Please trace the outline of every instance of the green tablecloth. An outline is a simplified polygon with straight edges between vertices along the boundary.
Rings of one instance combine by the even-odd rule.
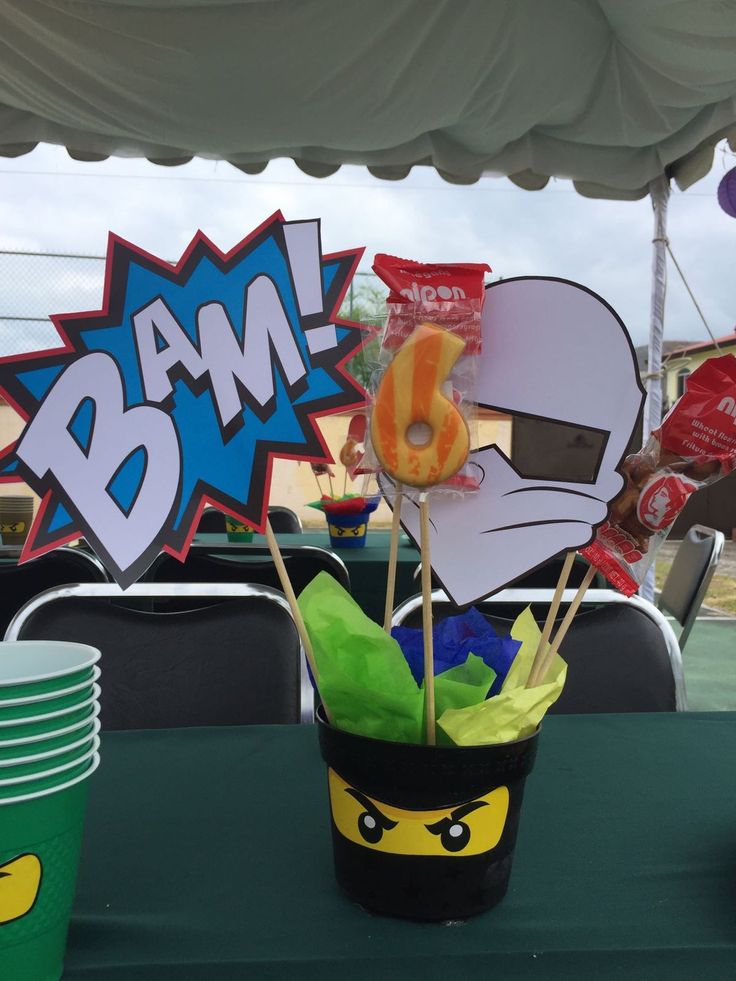
[[[733,976],[736,963],[736,793],[733,774],[736,757],[736,714],[708,714],[553,717],[545,722],[536,768],[528,781],[510,893],[498,908],[460,925],[420,925],[370,916],[344,899],[333,882],[324,772],[313,727],[277,727],[114,733],[103,737],[103,764],[93,780],[79,887],[70,935],[65,981],[371,981],[485,979],[680,981],[722,981]]]
[[[350,575],[352,593],[365,612],[377,622],[383,623],[390,532],[369,530],[365,547],[358,549],[332,549],[327,529],[300,534],[280,534],[276,537],[281,545],[313,545],[335,551],[345,563]],[[399,548],[396,581],[395,606],[408,597],[420,591],[420,584],[412,578],[419,561],[418,551],[403,537]],[[210,534],[197,535],[196,541],[213,545],[226,540],[224,535]],[[255,535],[254,543],[265,545],[265,538]]]

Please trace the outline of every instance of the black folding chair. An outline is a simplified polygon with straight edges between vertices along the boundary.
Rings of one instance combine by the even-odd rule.
[[[159,555],[144,576],[144,582],[257,583],[280,589],[280,582],[274,564],[267,547],[262,545],[224,543],[220,545],[193,542],[183,563],[166,553]],[[321,571],[326,571],[339,581],[346,590],[350,590],[349,573],[342,559],[329,550],[315,546],[299,545],[295,546],[282,546],[281,551],[290,579],[297,595]]]
[[[197,526],[197,533],[226,533],[226,518],[223,512],[213,507],[208,507],[203,510]]]
[[[678,642],[681,652],[684,647],[705,597],[725,546],[725,537],[722,532],[700,525],[693,525],[686,534],[677,551],[657,602],[657,607],[672,615],[682,627]]]
[[[584,604],[574,619],[559,652],[568,665],[567,679],[562,694],[550,711],[556,713],[654,712],[684,710],[686,705],[682,660],[675,636],[665,617],[652,605],[637,597],[627,598],[611,590],[589,590]],[[516,616],[530,603],[540,627],[544,621],[554,591],[510,588],[476,605],[478,609],[502,636],[509,632]],[[419,594],[408,599],[393,612],[393,625],[421,627],[421,598]],[[440,620],[460,612],[441,589],[432,592],[433,618]],[[560,614],[561,619],[576,590],[565,590]]]
[[[272,528],[275,533],[296,534],[302,533],[303,529],[301,521],[297,514],[288,507],[274,505],[268,507],[268,517]]]
[[[298,635],[285,596],[266,587],[247,585],[177,584],[136,584],[124,592],[115,584],[72,585],[49,590],[29,601],[9,625],[5,640],[64,640],[88,644],[102,651],[101,721],[104,730],[198,726],[296,723],[313,719],[313,698]],[[160,614],[132,607],[130,602],[175,596],[188,599],[194,608]],[[202,606],[202,599],[215,599],[216,605]]]
[[[0,630],[3,634],[14,615],[35,595],[52,587],[68,583],[106,583],[109,578],[98,558],[90,553],[77,548],[64,546],[18,566],[21,548],[17,546],[0,546]]]

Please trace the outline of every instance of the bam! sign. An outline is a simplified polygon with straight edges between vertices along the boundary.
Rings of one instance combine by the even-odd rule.
[[[336,314],[363,250],[321,255],[319,221],[286,222],[278,212],[226,255],[199,232],[175,267],[112,235],[108,247],[103,309],[52,317],[63,347],[0,360],[0,390],[27,422],[20,438],[0,456],[0,481],[26,481],[43,500],[21,558],[25,560],[84,535],[122,586],[135,582],[162,548],[183,559],[206,500],[262,530],[265,524],[273,457],[332,462],[314,419],[321,415],[363,406],[365,394],[343,367],[361,346],[360,326],[337,320]]]

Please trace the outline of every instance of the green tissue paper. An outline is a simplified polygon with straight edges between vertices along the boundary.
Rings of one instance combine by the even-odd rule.
[[[380,626],[370,619],[332,576],[322,571],[300,594],[298,602],[312,645],[317,671],[317,684],[323,701],[328,708],[333,724],[344,730],[369,737],[417,744],[422,741],[423,695],[417,686],[399,646]]]
[[[317,671],[317,683],[323,701],[329,711],[332,723],[341,729],[368,737],[412,743],[424,742],[424,690],[418,687],[399,645],[377,624],[366,616],[350,595],[328,573],[320,573],[302,592],[298,601],[312,645]],[[459,710],[482,702],[495,677],[495,671],[471,653],[465,662],[435,677],[435,704],[438,717],[447,710]]]

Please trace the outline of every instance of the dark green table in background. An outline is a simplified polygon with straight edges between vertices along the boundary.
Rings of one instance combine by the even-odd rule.
[[[308,545],[319,546],[335,552],[345,563],[349,571],[352,593],[366,614],[378,622],[383,623],[390,532],[369,530],[365,547],[358,549],[332,549],[327,528],[321,531],[307,531],[302,534],[277,534],[280,545]],[[420,590],[420,584],[412,578],[419,561],[419,553],[403,534],[398,552],[395,601],[394,606]],[[214,545],[227,541],[224,535],[210,533],[197,535],[195,541]],[[262,536],[254,535],[254,544],[267,544]]]
[[[333,881],[324,771],[313,727],[262,727],[116,733],[104,735],[100,770],[93,779],[77,900],[70,933],[65,981],[434,981],[539,980],[723,981],[736,971],[736,713],[609,716],[558,716],[545,721],[536,767],[528,782],[510,892],[500,907],[460,925],[421,925],[370,916],[343,898]]]

